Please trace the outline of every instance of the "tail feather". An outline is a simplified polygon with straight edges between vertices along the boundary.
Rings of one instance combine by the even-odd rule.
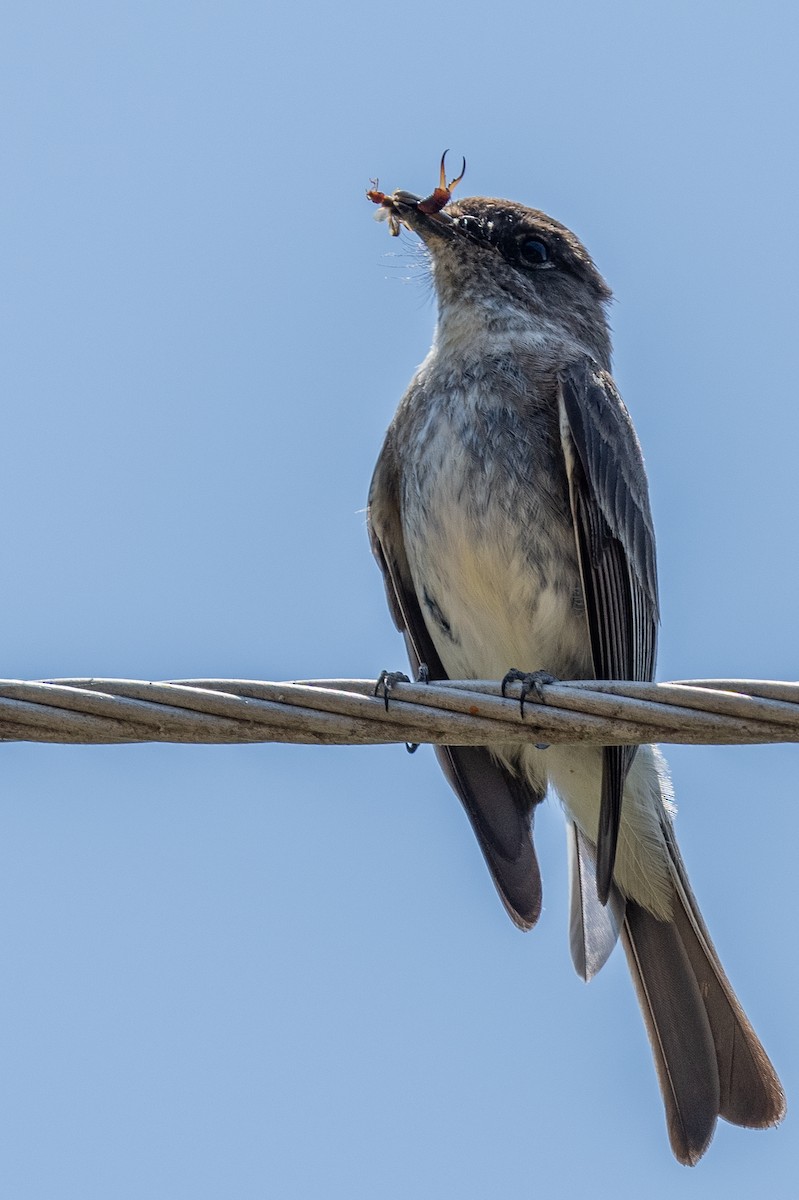
[[[713,1135],[720,1106],[720,1086],[716,1052],[710,1020],[691,963],[676,925],[658,920],[642,907],[628,900],[622,939],[652,1048],[665,1106],[670,1141],[675,1156],[685,1165],[694,1165],[706,1150]]]
[[[570,882],[570,918],[569,929],[571,954],[576,971],[585,981],[589,981],[604,965],[616,945],[624,920],[625,900],[615,883],[610,887],[607,906],[599,902],[597,886],[597,858],[595,849],[575,823],[567,817],[566,822]]]
[[[710,1143],[718,1115],[737,1125],[760,1128],[778,1123],[785,1114],[785,1097],[777,1075],[727,979],[691,891],[670,827],[667,836],[674,869],[674,910],[671,922],[662,921],[628,898],[622,939],[652,1047],[665,1106],[671,1145],[676,1157],[685,1164],[695,1165]]]
[[[762,1128],[777,1124],[785,1116],[786,1104],[783,1089],[772,1065],[739,1002],[724,971],[692,892],[672,831],[668,829],[670,853],[673,861],[677,898],[674,914],[675,925],[688,956],[709,1016],[716,1052],[720,1084],[720,1115],[731,1123],[747,1127]]]

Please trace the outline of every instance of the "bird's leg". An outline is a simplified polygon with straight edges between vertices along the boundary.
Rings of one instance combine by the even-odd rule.
[[[377,680],[374,691],[374,696],[383,695],[386,711],[388,712],[390,695],[397,683],[410,683],[408,675],[401,671],[391,672],[383,670]],[[422,663],[418,667],[416,682],[420,683],[429,684],[429,670],[426,664]],[[412,754],[418,749],[420,743],[409,743],[405,742],[406,750]]]
[[[376,682],[374,690],[374,696],[382,695],[385,705],[386,712],[388,712],[389,706],[389,698],[392,691],[397,684],[402,682],[406,683],[410,682],[409,676],[403,672],[398,671],[390,672],[384,669],[381,672]]]
[[[426,664],[422,663],[418,667],[416,682],[418,683],[429,684],[429,670]],[[406,741],[405,746],[408,753],[413,755],[419,747],[419,743],[407,743]]]
[[[509,684],[517,682],[521,683],[520,698],[520,716],[524,718],[524,710],[525,700],[534,695],[541,704],[546,703],[544,688],[548,685],[559,682],[554,676],[545,671],[526,672],[513,668],[504,675],[501,684],[501,696],[506,697],[506,688]]]

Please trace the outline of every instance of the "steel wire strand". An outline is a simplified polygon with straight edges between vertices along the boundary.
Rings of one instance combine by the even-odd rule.
[[[429,684],[399,682],[391,690],[388,708],[372,680],[339,679],[278,682],[218,679],[200,679],[160,682],[95,678],[39,681],[0,681],[0,739],[90,744],[144,742],[213,743],[292,742],[304,744],[370,744],[400,742],[476,745],[526,740],[536,743],[633,744],[653,741],[694,744],[748,744],[799,741],[799,683],[751,680],[698,680],[655,684],[608,681],[562,681],[543,686],[544,703],[527,697],[522,718],[517,684],[502,699],[497,681],[441,681]]]

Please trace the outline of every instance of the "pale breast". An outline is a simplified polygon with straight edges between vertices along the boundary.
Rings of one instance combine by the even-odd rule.
[[[445,394],[428,391],[419,404],[413,435],[415,445],[403,461],[403,524],[409,562],[426,624],[449,676],[500,679],[510,667],[548,671],[562,677],[589,675],[590,653],[559,437],[553,418],[533,407],[525,410],[483,380],[459,390],[450,382]]]

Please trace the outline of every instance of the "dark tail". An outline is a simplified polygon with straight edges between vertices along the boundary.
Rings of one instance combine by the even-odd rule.
[[[670,829],[667,833],[674,870],[675,896],[672,922],[659,921],[638,904],[628,900],[622,938],[652,1047],[666,1112],[670,1141],[675,1155],[683,1164],[695,1165],[710,1143],[718,1115],[737,1125],[760,1128],[777,1124],[785,1114],[785,1097],[776,1073],[736,997],[722,967],[688,883],[681,858]]]

